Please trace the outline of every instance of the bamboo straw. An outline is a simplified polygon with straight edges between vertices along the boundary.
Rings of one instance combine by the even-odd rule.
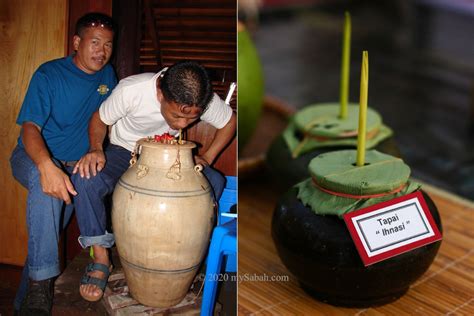
[[[368,51],[363,51],[362,65],[361,70],[360,97],[359,118],[359,124],[357,146],[357,157],[356,166],[364,166],[365,160],[365,155],[366,147],[365,149],[366,139],[366,132],[367,110],[368,88]]]
[[[343,39],[343,49],[341,65],[340,94],[340,119],[347,119],[347,114],[349,87],[350,52],[351,38],[351,22],[350,13],[346,11],[345,14],[344,26]]]

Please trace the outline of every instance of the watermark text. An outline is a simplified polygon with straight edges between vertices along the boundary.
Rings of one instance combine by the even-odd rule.
[[[240,273],[236,275],[234,274],[211,274],[207,275],[208,280],[213,281],[228,281],[241,283],[242,282],[289,282],[289,275],[274,275],[251,273]]]

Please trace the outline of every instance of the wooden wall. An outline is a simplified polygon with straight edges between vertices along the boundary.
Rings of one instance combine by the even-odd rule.
[[[26,197],[26,190],[17,183],[12,177],[9,161],[10,154],[16,143],[20,128],[15,124],[16,118],[32,75],[39,65],[46,61],[64,56],[66,52],[67,0],[44,0],[40,1],[26,0],[0,0],[0,67],[2,71],[0,77],[0,166],[0,263],[23,265],[27,251],[27,237],[25,213]]]

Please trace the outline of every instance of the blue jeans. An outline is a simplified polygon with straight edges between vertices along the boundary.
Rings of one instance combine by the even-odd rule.
[[[26,215],[28,234],[28,253],[22,275],[20,285],[15,300],[15,308],[19,309],[22,300],[26,293],[28,282],[28,277],[34,280],[44,280],[57,276],[60,272],[60,268],[58,252],[58,247],[60,232],[67,224],[71,216],[73,209],[72,204],[66,206],[62,200],[52,197],[43,193],[40,181],[40,174],[36,166],[27,154],[23,148],[16,147],[11,156],[10,160],[13,176],[19,182],[28,190]],[[72,168],[68,168],[64,171],[70,172]]]
[[[113,247],[114,242],[114,236],[106,231],[107,221],[107,214],[104,202],[105,197],[113,192],[116,184],[123,173],[128,169],[131,156],[131,152],[122,147],[110,144],[105,151],[106,159],[105,167],[95,176],[91,176],[89,179],[80,177],[79,173],[72,175],[71,180],[78,194],[74,198],[74,202],[79,229],[81,234],[78,240],[82,247],[85,248],[93,245],[97,245],[107,248]]]
[[[114,236],[106,231],[107,215],[106,208],[104,202],[105,197],[113,192],[116,184],[124,172],[128,169],[131,156],[131,152],[122,147],[111,144],[105,149],[106,161],[105,167],[96,176],[92,176],[88,179],[77,174],[71,176],[72,182],[78,194],[74,198],[74,203],[79,227],[81,234],[79,238],[79,243],[85,248],[94,245],[99,245],[106,248],[110,248],[114,242]],[[203,173],[211,184],[216,200],[218,200],[222,194],[225,184],[225,177],[215,170],[210,167],[204,167]]]

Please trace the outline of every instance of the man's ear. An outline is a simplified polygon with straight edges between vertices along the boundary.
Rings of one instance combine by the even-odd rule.
[[[164,97],[162,92],[158,84],[157,89],[157,97],[159,102],[162,103],[163,103],[163,101]]]
[[[73,47],[76,52],[78,50],[81,39],[78,35],[74,35],[73,38]]]
[[[189,114],[194,110],[192,109],[196,109],[200,112],[199,117],[202,113],[202,109],[194,105],[192,106],[181,104],[178,106],[179,111],[184,114]]]
[[[185,114],[189,114],[190,110],[190,107],[186,105],[182,104],[178,105],[178,108],[181,113]]]

